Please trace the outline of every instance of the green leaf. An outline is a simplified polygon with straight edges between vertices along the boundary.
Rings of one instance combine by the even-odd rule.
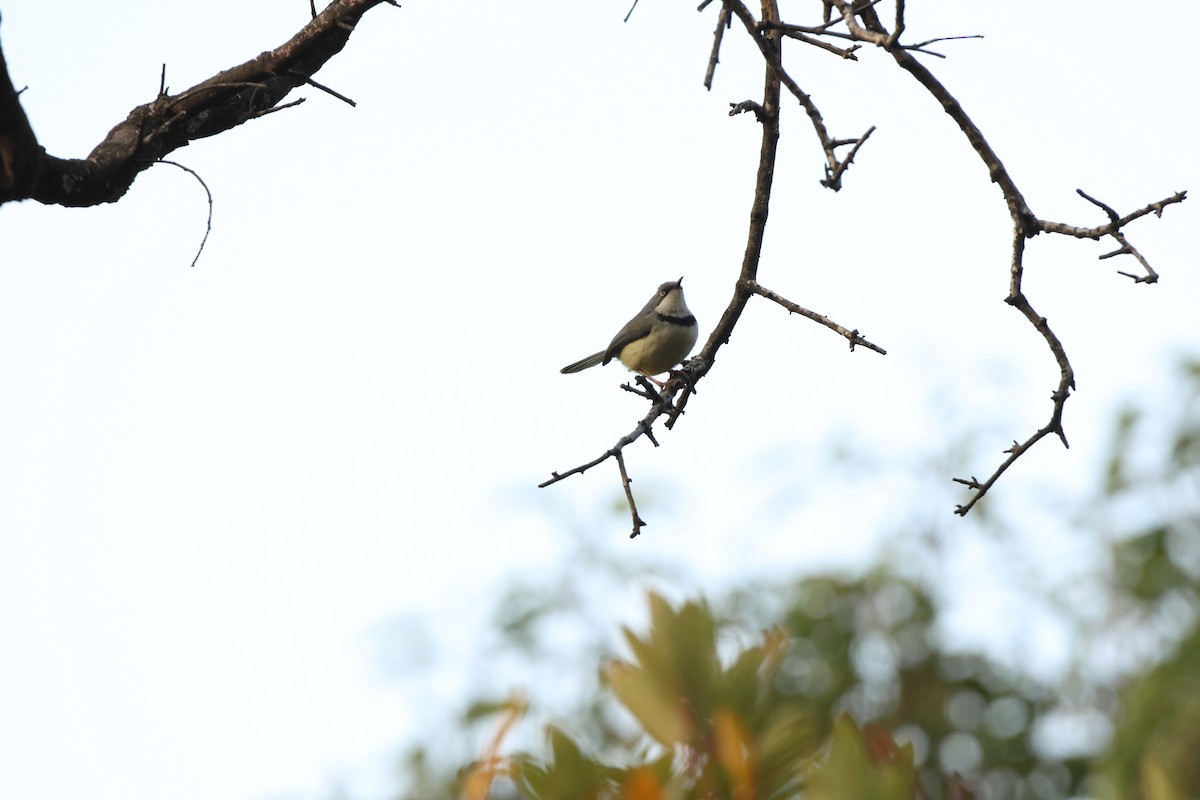
[[[831,739],[829,755],[810,768],[808,774],[808,800],[844,800],[848,798],[870,798],[874,800],[912,800],[916,795],[916,777],[911,747],[900,748],[888,737],[890,747],[886,752],[887,757],[873,759],[868,748],[867,739],[854,721],[847,715],[843,715],[835,724]]]
[[[606,681],[620,702],[634,715],[649,734],[662,745],[669,747],[690,741],[692,736],[692,727],[677,696],[660,685],[646,671],[627,663],[617,661],[608,665],[605,674]]]

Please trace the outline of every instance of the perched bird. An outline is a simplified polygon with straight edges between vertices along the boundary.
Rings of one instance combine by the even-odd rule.
[[[654,380],[651,376],[665,372],[686,358],[697,341],[698,333],[697,321],[685,304],[681,277],[678,281],[663,283],[642,310],[627,323],[614,337],[606,350],[596,353],[562,368],[561,373],[573,373],[601,364],[605,365],[615,358],[630,369]]]

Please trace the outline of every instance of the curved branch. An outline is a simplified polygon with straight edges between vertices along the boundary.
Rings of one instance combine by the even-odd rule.
[[[552,471],[551,478],[538,485],[542,489],[612,458],[617,462],[633,522],[633,539],[646,524],[638,514],[623,457],[623,449],[644,435],[657,447],[652,427],[663,415],[668,416],[664,427],[671,429],[682,414],[697,382],[707,374],[714,364],[717,351],[727,343],[749,299],[757,294],[822,324],[848,338],[852,349],[858,344],[884,354],[882,349],[825,317],[794,304],[758,284],[757,278],[768,216],[780,131],[779,123],[781,83],[787,80],[779,64],[780,34],[774,30],[765,34],[752,33],[759,41],[767,60],[762,103],[747,101],[733,105],[730,116],[752,110],[762,127],[759,162],[743,261],[728,305],[699,353],[674,372],[660,393],[640,375],[637,380],[641,390],[626,385],[621,388],[651,400],[650,410],[631,432],[620,438],[613,447],[591,461],[561,473]],[[770,22],[779,22],[775,0],[763,0],[764,17]],[[735,15],[750,14],[737,0],[724,0]]]
[[[955,512],[963,516],[982,498],[1012,463],[1041,439],[1053,432],[1068,447],[1062,421],[1064,405],[1075,385],[1073,370],[1061,341],[1050,328],[1045,317],[1036,312],[1023,290],[1025,240],[1045,231],[1083,238],[1112,237],[1121,245],[1119,249],[1100,258],[1131,254],[1142,266],[1146,274],[1142,276],[1121,272],[1139,283],[1155,283],[1159,276],[1119,229],[1126,224],[1152,212],[1160,216],[1165,206],[1185,200],[1186,193],[1182,192],[1121,217],[1110,207],[1079,190],[1080,195],[1103,210],[1110,217],[1108,225],[1085,229],[1044,221],[1034,215],[1014,181],[980,130],[959,103],[932,73],[911,54],[910,49],[897,42],[904,26],[904,2],[897,0],[895,29],[888,33],[873,7],[857,8],[843,0],[828,0],[839,10],[852,38],[877,45],[891,55],[900,67],[911,74],[942,106],[960,128],[989,171],[990,179],[1001,188],[1013,225],[1013,245],[1009,291],[1005,302],[1017,309],[1044,339],[1060,369],[1060,383],[1051,395],[1053,403],[1050,421],[1022,443],[1014,442],[1006,458],[986,481],[954,478],[974,492],[967,502],[958,506]]]
[[[6,121],[0,127],[0,202],[24,199],[67,206],[89,206],[119,200],[128,190],[138,174],[168,154],[194,140],[222,133],[275,108],[295,87],[312,82],[311,76],[344,47],[362,15],[375,6],[395,0],[335,0],[285,43],[173,96],[162,93],[153,101],[137,107],[84,159],[63,159],[46,154],[32,137],[8,148],[2,137],[12,118],[14,127],[29,126],[5,68],[0,87],[0,117]],[[6,181],[3,164],[14,163],[13,178]]]

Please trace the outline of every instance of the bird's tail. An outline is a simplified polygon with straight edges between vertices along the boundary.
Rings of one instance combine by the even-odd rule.
[[[601,351],[564,367],[559,371],[564,374],[575,373],[600,364],[605,356],[605,352]]]

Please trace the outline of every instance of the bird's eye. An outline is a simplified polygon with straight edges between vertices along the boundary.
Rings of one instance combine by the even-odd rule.
[[[663,290],[659,292],[659,297],[663,297],[667,296],[668,292],[665,290]]]

